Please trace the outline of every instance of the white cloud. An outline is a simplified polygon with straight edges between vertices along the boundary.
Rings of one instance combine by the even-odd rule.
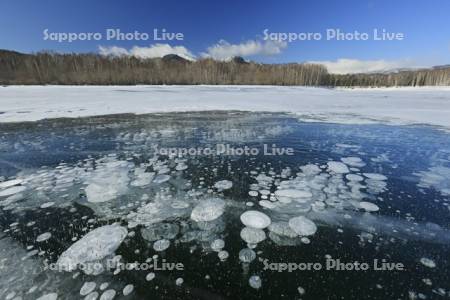
[[[134,56],[140,58],[155,58],[162,57],[169,54],[175,54],[179,56],[188,60],[195,60],[195,56],[189,50],[183,46],[175,46],[173,47],[168,44],[155,44],[148,47],[143,47],[135,46],[128,50],[124,48],[114,46],[106,47],[100,46],[99,51],[101,55],[124,56]]]
[[[380,72],[387,71],[404,68],[416,68],[413,61],[407,59],[401,60],[394,60],[390,61],[386,60],[367,60],[347,59],[343,58],[335,61],[310,61],[307,63],[314,63],[321,64],[325,65],[330,73],[341,74],[361,73]]]
[[[228,60],[236,56],[240,56],[244,57],[256,55],[273,55],[278,54],[287,46],[286,42],[275,41],[269,40],[265,41],[249,40],[240,44],[231,44],[225,41],[226,40],[221,40],[216,44],[207,48],[207,51],[201,54],[203,57],[207,57],[212,58],[218,60]]]

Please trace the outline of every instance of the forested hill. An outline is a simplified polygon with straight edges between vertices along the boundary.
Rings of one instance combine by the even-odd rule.
[[[202,59],[195,61],[188,61],[176,55],[168,55],[162,58],[144,59],[133,57],[107,57],[96,54],[60,54],[44,52],[35,54],[24,54],[12,51],[0,50],[0,84],[4,85],[25,84],[97,85],[172,84],[250,85],[290,85],[313,86],[359,86],[370,87],[393,86],[450,86],[450,65],[427,69],[409,70],[390,73],[356,74],[341,75],[328,73],[325,66],[316,64],[264,64],[246,61],[237,57],[228,62],[217,61],[210,59]]]

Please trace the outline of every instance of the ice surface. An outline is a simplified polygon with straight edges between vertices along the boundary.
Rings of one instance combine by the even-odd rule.
[[[128,86],[127,90],[136,92],[123,93],[116,86],[10,86],[0,88],[0,104],[3,112],[0,116],[0,122],[31,121],[47,118],[101,115],[124,113],[140,113],[186,111],[227,110],[258,111],[280,111],[296,113],[301,120],[352,124],[357,123],[426,124],[450,127],[450,96],[449,87],[345,89],[334,89],[295,87],[264,86]]]

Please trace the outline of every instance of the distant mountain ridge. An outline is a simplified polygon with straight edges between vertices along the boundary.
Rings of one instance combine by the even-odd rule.
[[[34,54],[25,54],[14,51],[0,49],[0,84],[5,85],[26,84],[97,85],[172,84],[251,85],[289,85],[312,86],[358,86],[367,87],[390,86],[418,86],[433,85],[450,86],[450,65],[436,66],[426,69],[399,69],[395,71],[354,74],[330,74],[324,65],[304,63],[266,64],[247,61],[241,57],[235,57],[229,61],[217,61],[207,58],[194,61],[190,61],[175,54],[166,55],[162,58],[142,59],[128,56],[114,57],[91,53],[69,54],[61,54],[50,52],[42,52]]]

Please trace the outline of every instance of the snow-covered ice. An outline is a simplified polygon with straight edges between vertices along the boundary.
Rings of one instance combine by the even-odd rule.
[[[356,123],[425,124],[450,127],[450,87],[392,88],[376,88],[334,89],[302,87],[258,86],[128,86],[125,91],[123,87],[113,86],[10,86],[0,88],[0,122],[34,121],[46,118],[90,116],[123,113],[146,113],[161,112],[227,110],[256,111],[289,112],[297,114],[300,119],[310,121],[330,122],[352,124]]]

